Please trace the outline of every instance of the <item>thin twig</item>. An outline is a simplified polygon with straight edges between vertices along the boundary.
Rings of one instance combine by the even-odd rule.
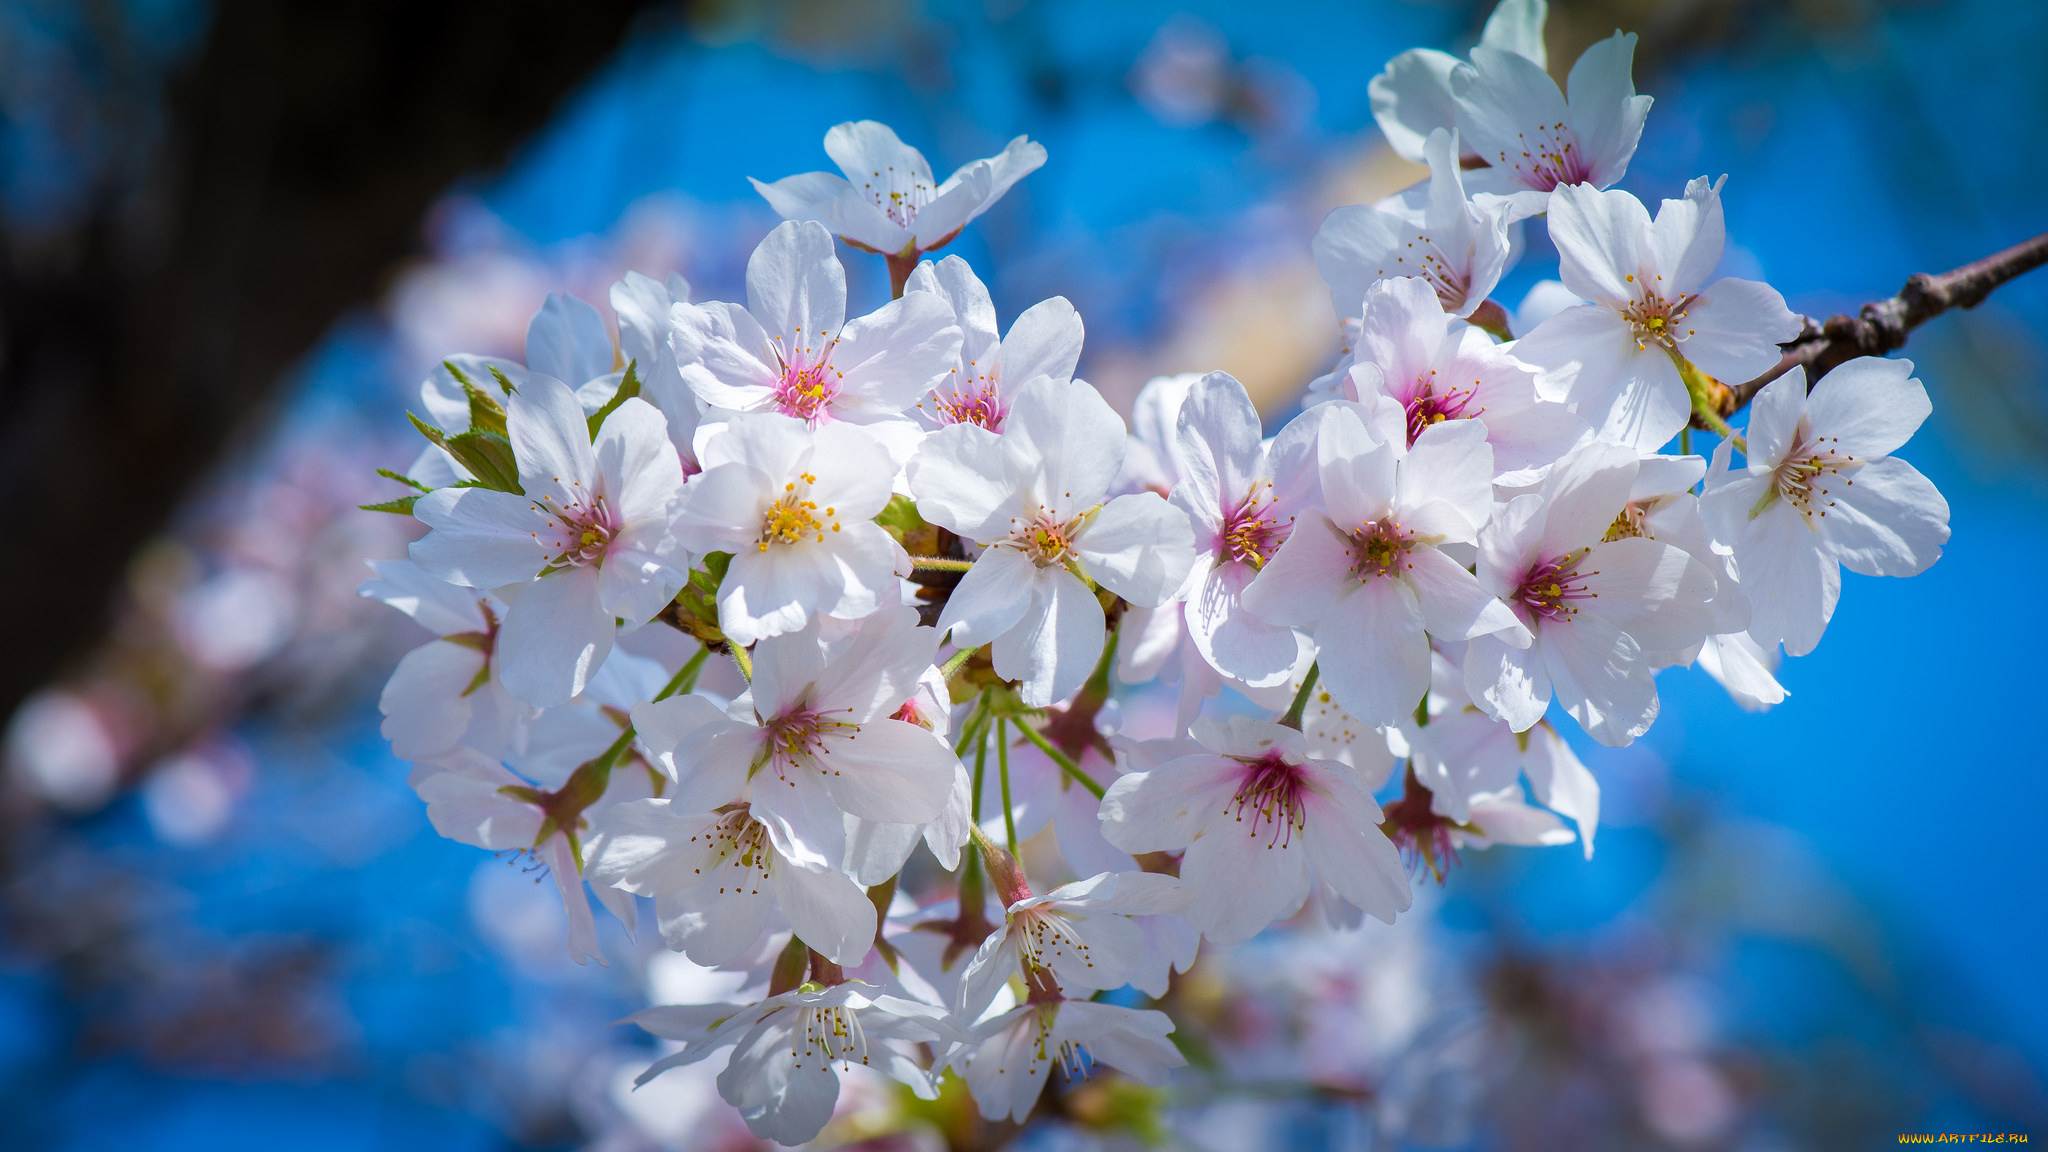
[[[1914,274],[1896,296],[1864,305],[1857,317],[1837,315],[1820,324],[1806,317],[1801,335],[1786,345],[1779,364],[1756,379],[1731,387],[1722,415],[1731,415],[1749,402],[1765,386],[1795,368],[1806,368],[1808,386],[1837,366],[1858,356],[1882,356],[1903,346],[1911,330],[1946,311],[1973,308],[2001,284],[2048,262],[2048,232],[1940,275]]]

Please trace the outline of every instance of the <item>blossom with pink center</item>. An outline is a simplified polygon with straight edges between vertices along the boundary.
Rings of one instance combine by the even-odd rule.
[[[1001,154],[966,164],[942,182],[936,181],[923,154],[902,142],[891,128],[874,120],[838,124],[826,133],[824,149],[845,175],[814,172],[788,177],[770,184],[751,179],[754,188],[788,221],[815,221],[858,248],[910,261],[951,241],[965,225],[989,209],[1013,185],[1045,162],[1045,148],[1023,136],[1012,139]]]
[[[1552,189],[1580,183],[1606,189],[1621,179],[1639,141],[1653,98],[1635,94],[1631,73],[1635,34],[1617,32],[1587,48],[1571,68],[1563,93],[1539,63],[1518,52],[1482,45],[1474,48],[1471,63],[1458,65],[1449,76],[1460,134],[1486,166],[1469,173],[1464,184],[1469,191],[1505,195],[1512,203],[1509,216],[1517,219],[1543,212]]]
[[[1864,575],[1917,575],[1937,560],[1949,535],[1947,502],[1921,473],[1891,454],[1905,444],[1932,409],[1910,361],[1865,357],[1851,360],[1822,377],[1809,394],[1798,372],[1768,384],[1752,403],[1744,471],[1730,471],[1728,444],[1719,449],[1700,508],[1716,544],[1730,548],[1753,611],[1748,633],[1763,646],[1782,642],[1788,655],[1805,655],[1819,642],[1839,598],[1841,565]]]
[[[844,639],[824,644],[815,621],[802,630],[763,640],[754,647],[750,721],[722,717],[701,698],[681,697],[635,707],[635,727],[663,734],[647,737],[658,767],[677,781],[669,796],[675,811],[709,813],[745,801],[782,860],[812,871],[841,868],[849,861],[849,817],[882,824],[925,825],[944,814],[956,785],[958,762],[944,740],[922,726],[893,718],[931,664],[939,633],[916,625],[915,610],[900,606],[879,610]]]
[[[951,374],[958,359],[962,334],[945,302],[929,292],[909,294],[864,317],[847,321],[845,274],[826,228],[814,222],[789,222],[774,229],[748,260],[746,307],[721,302],[673,304],[671,345],[682,379],[713,409],[775,412],[810,422],[843,421],[870,425],[907,424],[904,412]]]
[[[1186,917],[1210,939],[1221,944],[1241,941],[1300,907],[1314,885],[1387,923],[1411,902],[1407,876],[1394,845],[1378,830],[1382,814],[1353,769],[1337,762],[1308,759],[1302,733],[1276,724],[1233,715],[1225,725],[1198,719],[1190,731],[1203,750],[1121,778],[1109,788],[1100,809],[1106,838],[1130,852],[1182,851],[1180,878],[1194,894]]]
[[[1281,683],[1293,669],[1298,651],[1293,630],[1249,612],[1242,603],[1245,591],[1293,532],[1297,516],[1309,514],[1317,498],[1316,432],[1327,414],[1323,406],[1314,407],[1288,424],[1269,446],[1261,441],[1259,416],[1243,386],[1226,372],[1206,375],[1190,389],[1177,417],[1177,459],[1183,472],[1170,502],[1188,516],[1195,529],[1196,563],[1185,595],[1184,612],[1189,636],[1202,658],[1219,671],[1255,687]]]
[[[551,707],[580,693],[611,650],[617,619],[636,626],[654,617],[683,584],[686,553],[672,529],[685,478],[661,413],[642,399],[628,399],[606,419],[593,444],[585,413],[567,387],[550,378],[533,374],[506,402],[507,426],[523,494],[478,487],[447,487],[421,497],[413,511],[431,530],[410,547],[411,558],[428,574],[465,587],[493,589],[510,601],[496,642],[500,677],[511,694],[533,704]]]
[[[1354,365],[1339,387],[1339,395],[1369,406],[1382,396],[1401,406],[1409,446],[1429,427],[1447,421],[1478,420],[1493,451],[1496,483],[1518,487],[1539,482],[1544,470],[1583,436],[1585,424],[1563,405],[1539,399],[1539,372],[1475,327],[1456,323],[1422,282],[1411,279],[1388,279],[1375,284],[1365,293],[1362,325],[1354,349]]]
[[[952,633],[955,645],[974,647],[991,642],[995,672],[1020,682],[1021,699],[1036,708],[1048,705],[1078,690],[1098,659],[1106,639],[1103,607],[1084,577],[1138,605],[1155,607],[1170,600],[1186,579],[1193,557],[1192,531],[1186,516],[1150,491],[1105,499],[1123,457],[1125,435],[1122,422],[1093,387],[1041,378],[1018,391],[1002,436],[969,424],[954,424],[930,436],[911,464],[908,479],[923,516],[982,548],[973,566],[949,597],[937,630]]]
[[[1510,606],[1535,641],[1518,649],[1493,636],[1475,638],[1467,647],[1464,665],[1465,686],[1473,702],[1520,733],[1539,722],[1553,694],[1594,739],[1610,745],[1625,745],[1647,730],[1657,715],[1658,701],[1649,653],[1682,650],[1699,644],[1713,620],[1714,575],[1680,548],[1643,537],[1605,538],[1626,507],[1639,466],[1635,450],[1590,440],[1559,461],[1538,492],[1519,495],[1500,509],[1479,536],[1478,579]]]
[[[1350,205],[1334,209],[1320,226],[1313,245],[1317,268],[1330,287],[1339,317],[1356,316],[1368,289],[1388,278],[1414,278],[1426,284],[1437,296],[1444,312],[1468,318],[1485,302],[1518,254],[1519,232],[1508,222],[1505,205],[1494,201],[1476,203],[1467,198],[1457,160],[1457,133],[1439,129],[1428,141],[1429,181],[1373,205]]]
[[[1353,405],[1330,404],[1317,447],[1323,510],[1306,517],[1244,593],[1246,608],[1271,622],[1314,631],[1322,682],[1341,706],[1370,725],[1389,725],[1412,712],[1429,685],[1431,635],[1444,642],[1497,634],[1505,644],[1527,644],[1528,633],[1515,615],[1441,547],[1473,544],[1491,511],[1493,463],[1484,425],[1464,420],[1431,425],[1409,446],[1377,437]]]
[[[1082,347],[1084,328],[1078,313],[1063,296],[1042,301],[1018,315],[1006,335],[998,339],[994,307],[987,289],[963,258],[952,255],[936,263],[921,263],[906,282],[906,293],[933,293],[949,304],[964,335],[955,370],[916,406],[921,417],[936,427],[966,422],[1000,434],[1010,407],[1010,396],[1019,387],[1040,375],[1058,381],[1070,381]]]
[[[1776,290],[1761,282],[1729,277],[1707,282],[1724,250],[1725,230],[1718,186],[1702,177],[1688,183],[1683,199],[1664,201],[1654,221],[1640,201],[1622,190],[1602,191],[1585,184],[1559,188],[1550,201],[1549,229],[1561,259],[1561,278],[1568,290],[1591,303],[1564,308],[1512,345],[1516,358],[1551,371],[1544,377],[1545,398],[1567,402],[1606,439],[1654,452],[1684,427],[1693,407],[1680,367],[1684,363],[1729,383],[1751,379],[1778,363],[1781,343],[1796,337],[1801,325]]]

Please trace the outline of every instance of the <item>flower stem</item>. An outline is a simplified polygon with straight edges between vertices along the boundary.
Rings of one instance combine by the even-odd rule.
[[[1056,748],[1041,734],[1030,725],[1020,721],[1017,726],[1019,731],[1073,779],[1099,799],[1105,795],[1105,789],[1077,765],[1074,760]]]
[[[1722,415],[1722,400],[1731,393],[1727,385],[1707,375],[1674,349],[1667,347],[1667,351],[1685,384],[1691,403],[1694,419],[1704,427],[1716,433],[1746,455],[1746,439],[1734,431]]]
[[[970,647],[961,649],[947,658],[940,668],[942,679],[949,681],[980,649]]]
[[[965,750],[973,741],[976,728],[986,719],[989,707],[987,692],[984,691],[977,699],[974,707],[962,724],[959,737],[954,746],[956,758],[964,755]]]
[[[969,571],[973,566],[973,560],[928,556],[910,556],[914,568],[919,569],[942,571],[963,572]]]
[[[730,647],[731,655],[746,681],[751,684],[753,676],[753,666],[750,655],[745,647],[734,642]]]
[[[1012,802],[1006,734],[1007,718],[999,716],[995,721],[995,739],[997,747],[1001,791],[1004,814],[1007,848],[1013,856],[1018,852],[1017,836]]]
[[[1279,723],[1284,726],[1300,730],[1307,703],[1319,679],[1319,662],[1312,662],[1301,687],[1297,692],[1288,711]]]

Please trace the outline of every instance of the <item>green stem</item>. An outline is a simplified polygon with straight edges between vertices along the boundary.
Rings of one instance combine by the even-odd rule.
[[[929,570],[960,572],[968,571],[974,566],[972,560],[924,556],[910,556],[914,568]]]
[[[1301,687],[1296,694],[1288,711],[1279,723],[1284,726],[1300,730],[1308,701],[1319,679],[1319,663],[1312,662]]]
[[[737,643],[733,643],[728,646],[733,658],[747,683],[751,684],[753,676],[753,665],[750,656],[745,647]]]
[[[1078,766],[1074,760],[1056,748],[1041,734],[1027,723],[1020,722],[1017,729],[1072,778],[1099,799],[1105,795],[1105,789]]]
[[[975,706],[961,725],[959,737],[954,746],[956,758],[962,756],[965,750],[973,740],[977,727],[986,720],[989,708],[988,696],[985,691],[977,698]]]
[[[999,716],[995,722],[995,733],[998,755],[1002,801],[1003,805],[1007,847],[1012,855],[1016,855],[1018,850],[1017,837],[1011,794],[1009,767],[1005,731],[1007,720]]]
[[[980,649],[976,648],[963,648],[947,658],[940,668],[942,678],[949,681],[973,656]]]
[[[985,776],[987,752],[987,742],[985,738],[977,740],[973,778],[975,786],[975,794],[973,800],[973,815],[978,824],[981,783]],[[982,737],[986,735],[986,725],[981,730]],[[1004,800],[1007,804],[1007,795]]]

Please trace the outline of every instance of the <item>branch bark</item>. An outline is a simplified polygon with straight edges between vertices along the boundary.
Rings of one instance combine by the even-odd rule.
[[[1730,416],[1749,403],[1762,388],[1795,368],[1805,368],[1809,390],[1820,377],[1846,361],[1861,356],[1881,356],[1904,346],[1911,330],[1949,310],[1974,308],[2000,285],[2032,269],[2048,263],[2048,232],[1940,275],[1914,274],[1895,296],[1863,305],[1858,316],[1837,315],[1820,324],[1806,317],[1801,335],[1786,345],[1780,363],[1756,379],[1730,387],[1722,404],[1722,416]]]

